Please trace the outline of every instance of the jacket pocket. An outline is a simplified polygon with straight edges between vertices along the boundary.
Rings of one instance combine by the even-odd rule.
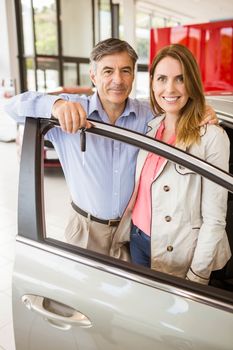
[[[197,174],[193,171],[181,165],[177,164],[173,165],[175,166],[175,170],[181,175],[195,174],[195,175]]]

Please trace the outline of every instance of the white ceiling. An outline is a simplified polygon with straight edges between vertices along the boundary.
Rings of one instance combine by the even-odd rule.
[[[143,9],[150,11],[154,11],[154,13],[163,14],[169,15],[178,19],[182,19],[182,23],[197,23],[220,20],[226,20],[233,19],[233,0],[136,0],[136,5],[138,9]]]

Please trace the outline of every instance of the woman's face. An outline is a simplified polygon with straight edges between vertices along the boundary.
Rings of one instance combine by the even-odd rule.
[[[155,99],[159,105],[165,112],[167,114],[178,116],[180,110],[184,107],[187,102],[189,97],[186,90],[184,83],[182,67],[179,61],[169,56],[162,59],[157,65],[155,69],[152,84]]]

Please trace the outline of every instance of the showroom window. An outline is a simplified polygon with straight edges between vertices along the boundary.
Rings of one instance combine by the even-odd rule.
[[[138,8],[136,14],[136,49],[139,57],[138,62],[137,68],[136,91],[136,96],[139,98],[147,98],[149,95],[149,77],[148,73],[150,56],[150,29],[153,28],[172,26],[171,27],[181,24],[181,21],[176,19],[175,17],[171,17],[170,15],[162,14],[157,10],[143,8],[141,4],[138,1]]]
[[[15,0],[18,38],[21,91],[34,90],[45,92],[56,91],[58,87],[92,86],[89,76],[89,56],[93,47],[99,40],[103,40],[109,37],[118,37],[125,40],[123,21],[124,11],[124,2],[114,0]],[[136,20],[135,24],[136,38],[136,48],[139,58],[137,66],[136,89],[136,97],[143,98],[148,98],[149,92],[149,78],[148,73],[150,45],[150,28],[157,27],[174,26],[182,23],[181,19],[177,19],[169,14],[161,13],[153,7],[149,8],[142,2],[136,0]]]
[[[103,40],[109,37],[119,37],[119,17],[120,5],[110,0],[15,0],[18,38],[21,91],[32,90],[47,92],[56,91],[56,87],[63,86],[69,87],[76,86],[91,86],[91,82],[89,76],[89,56],[92,49],[96,42]]]
[[[16,14],[18,30],[19,55],[21,78],[21,90],[37,90],[42,92],[55,90],[59,86],[91,85],[88,72],[89,70],[89,54],[95,41],[94,32],[94,0],[16,0]]]

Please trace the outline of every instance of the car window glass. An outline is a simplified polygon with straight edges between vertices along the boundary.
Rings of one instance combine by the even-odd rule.
[[[48,237],[62,241],[65,241],[64,236],[64,232],[68,221],[70,210],[70,198],[67,186],[65,180],[63,172],[60,166],[54,167],[49,167],[45,166],[44,171],[44,199],[45,211],[46,233],[46,237]]]
[[[108,209],[108,217],[114,219],[120,217],[123,211],[119,212],[120,208],[125,208],[132,193],[134,187],[135,165],[127,161],[133,157],[136,159],[138,151],[137,147],[116,141],[97,135],[87,135],[87,140],[86,151],[82,153],[78,144],[77,152],[80,155],[79,160],[79,169],[85,176],[85,184],[80,180],[79,171],[75,169],[75,179],[77,179],[77,187],[81,187],[82,191],[79,207],[83,210],[86,205],[93,206],[96,217],[101,218],[101,208],[103,207],[102,211]],[[57,153],[53,146],[45,140],[45,145],[43,153],[44,159],[43,179],[44,185],[44,204],[46,232],[46,237],[55,239],[66,242],[65,235],[65,230],[74,211],[71,205],[72,197],[59,161]],[[95,164],[92,168],[92,157],[90,148],[88,142],[88,136],[95,138],[100,143],[107,142],[106,153],[99,157],[104,159],[102,163],[97,161],[98,166],[95,170]],[[105,174],[105,170],[107,166],[112,167],[114,179],[108,179]],[[88,167],[91,166],[91,178],[88,180]],[[93,188],[95,188],[100,197],[94,196]],[[131,178],[130,185],[126,180],[126,176]],[[119,181],[119,172],[122,171],[121,181]],[[122,165],[126,161],[127,167]],[[120,158],[124,156],[124,162]],[[116,208],[116,215],[113,209]],[[112,215],[111,213],[110,205],[112,209]],[[99,177],[99,181],[95,180]],[[126,196],[125,192],[129,193]]]
[[[71,206],[71,197],[60,165],[53,166],[49,165],[49,161],[53,160],[52,163],[58,158],[54,149],[49,154],[48,149],[44,151],[45,162],[44,160],[44,191],[45,211],[46,233],[46,237],[52,238],[60,241],[67,242],[65,235],[65,231],[71,216],[74,211]],[[193,197],[191,201],[186,198],[179,205],[179,209],[174,209],[171,204],[170,213],[164,213],[164,225],[174,221],[184,223],[190,221],[186,216],[188,205],[195,206],[195,201]],[[168,164],[165,158],[160,165],[161,168],[170,166],[173,170],[175,174],[179,174],[184,184],[187,180],[189,176],[202,178],[194,172],[183,166],[168,161]],[[159,180],[161,188],[160,196],[158,200],[170,192],[174,192],[171,200],[173,201],[181,194],[177,192],[176,185],[172,179],[164,177]],[[231,234],[233,231],[233,222],[232,218],[233,204],[233,195],[229,193],[228,198],[227,226],[226,228],[231,246],[233,246]],[[121,147],[121,156],[127,156],[128,152],[135,152],[135,157],[137,153],[136,147],[117,142],[117,147]],[[190,227],[187,227],[191,234],[193,230],[199,230],[201,225],[200,219],[194,217]],[[89,166],[88,150],[88,146],[82,157],[82,170]],[[91,200],[94,206],[103,206],[101,198],[93,198],[93,190]],[[232,258],[226,273],[233,278]],[[167,248],[168,251],[172,252],[174,248],[168,241]],[[134,168],[131,169],[132,177],[132,189],[133,191],[134,173]],[[108,197],[112,200],[114,194],[112,190]],[[218,278],[213,282],[217,287],[219,283]],[[108,161],[110,164],[112,160],[110,151]],[[80,176],[76,173],[77,184]],[[93,135],[101,140],[103,137]],[[118,175],[115,174],[116,179],[119,178],[119,172]],[[93,177],[87,181],[93,182]],[[89,193],[87,187],[85,193]],[[88,203],[86,200],[84,197],[84,203]],[[196,207],[196,213],[200,209]],[[97,192],[102,193],[100,188]],[[110,179],[104,179],[105,182]],[[132,167],[131,163],[128,168]],[[123,183],[121,187],[125,187]],[[111,184],[113,189],[114,184]],[[156,156],[154,160],[156,163]],[[187,247],[185,255],[187,254]]]

